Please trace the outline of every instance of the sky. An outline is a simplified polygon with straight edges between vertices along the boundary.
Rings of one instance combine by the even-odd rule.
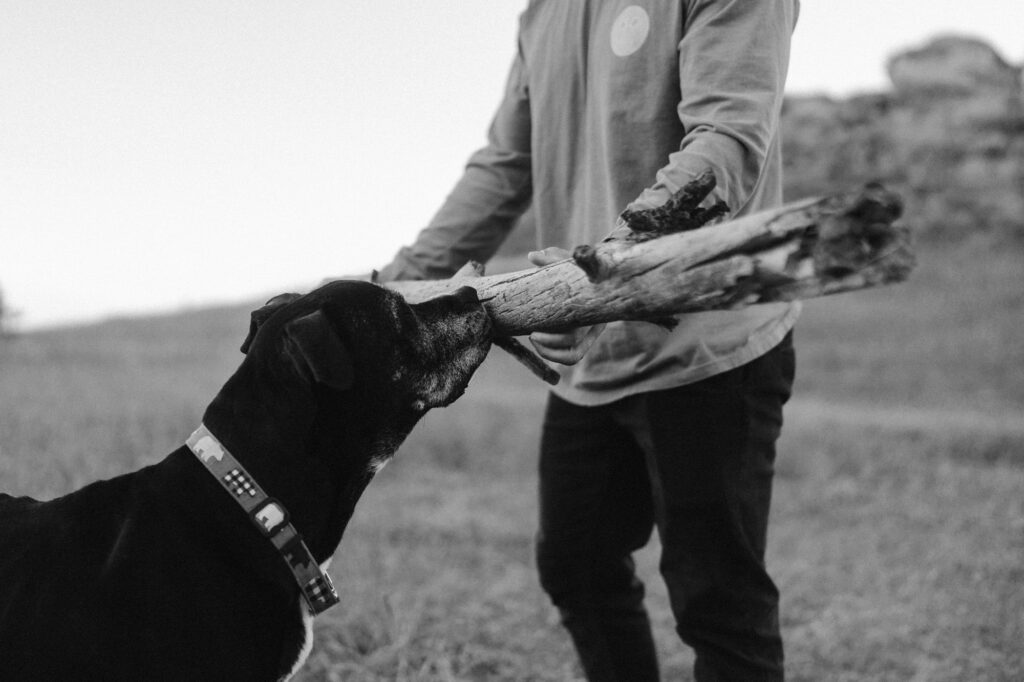
[[[426,224],[458,177],[468,155],[481,145],[514,51],[516,19],[526,0],[306,0],[296,3],[262,0],[0,0],[0,293],[22,329],[245,300],[286,290],[305,291],[325,277],[362,273],[383,265]],[[898,50],[921,45],[936,34],[968,34],[990,41],[1010,63],[1024,63],[1024,2],[1017,0],[804,0],[791,58],[788,92],[842,95],[886,88],[885,59]]]

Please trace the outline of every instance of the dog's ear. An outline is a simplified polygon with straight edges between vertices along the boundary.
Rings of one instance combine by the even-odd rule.
[[[285,305],[300,297],[300,294],[292,293],[284,293],[276,296],[267,301],[262,307],[256,310],[252,311],[249,330],[247,336],[241,345],[240,349],[243,354],[247,354],[260,326],[278,310]]]
[[[285,325],[286,345],[286,352],[300,371],[312,377],[314,381],[338,390],[348,389],[353,383],[353,365],[351,356],[322,311],[316,311],[290,321]]]

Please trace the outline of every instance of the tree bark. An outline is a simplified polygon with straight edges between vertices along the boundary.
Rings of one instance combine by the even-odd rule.
[[[647,320],[671,326],[673,315],[706,310],[730,310],[761,303],[799,300],[905,280],[914,265],[907,229],[893,224],[903,210],[899,197],[876,184],[860,190],[791,203],[782,207],[687,231],[651,238],[650,233],[674,229],[680,222],[665,221],[658,215],[643,217],[644,232],[625,238],[577,248],[573,258],[547,266],[495,276],[482,276],[482,268],[472,263],[449,280],[391,282],[384,284],[412,302],[422,301],[467,285],[474,287],[492,317],[497,336],[515,336],[537,331],[551,331],[617,320]],[[682,200],[691,212],[700,200],[688,195]],[[722,211],[711,209],[704,217],[715,217]]]

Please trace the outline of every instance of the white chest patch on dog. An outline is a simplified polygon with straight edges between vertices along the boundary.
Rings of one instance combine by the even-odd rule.
[[[636,52],[645,43],[650,31],[650,19],[648,13],[641,7],[637,5],[631,5],[621,12],[613,24],[611,32],[611,47],[614,54],[619,57],[626,57]]]
[[[285,682],[293,677],[304,665],[312,650],[314,638],[313,633],[313,626],[314,618],[305,600],[300,597],[299,602],[300,616],[304,627],[303,644],[299,652],[296,660],[290,672],[280,678],[279,682]],[[326,574],[332,559],[328,559],[320,565],[322,571]]]

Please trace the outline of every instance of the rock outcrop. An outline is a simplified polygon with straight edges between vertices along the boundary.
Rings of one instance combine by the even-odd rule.
[[[1014,94],[1019,98],[1021,91],[1021,68],[1010,66],[988,43],[974,38],[942,35],[920,48],[906,51],[891,57],[887,65],[888,72],[896,93],[900,95],[949,96],[973,96],[982,92]]]
[[[908,199],[907,215],[926,239],[985,233],[1024,242],[1024,104],[1020,68],[1009,65],[993,48],[978,39],[946,36],[893,56],[888,64],[893,90],[839,100],[823,97],[788,97],[782,118],[788,198],[826,193],[849,184],[879,179],[901,192]]]

